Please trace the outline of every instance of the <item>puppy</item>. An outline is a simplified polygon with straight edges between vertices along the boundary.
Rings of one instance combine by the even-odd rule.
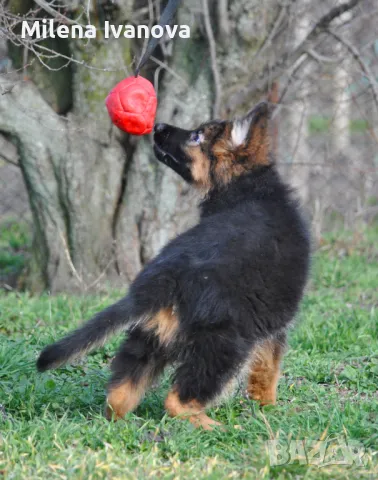
[[[177,172],[184,180],[203,191],[199,223],[170,242],[138,275],[124,298],[99,313],[82,327],[42,351],[37,362],[40,371],[58,367],[102,345],[110,336],[128,329],[128,334],[112,363],[112,375],[108,387],[106,416],[120,418],[137,407],[149,386],[168,364],[176,365],[173,384],[165,402],[167,414],[186,418],[196,426],[211,429],[217,423],[206,415],[205,411],[219,396],[230,390],[242,373],[248,373],[248,394],[263,405],[275,403],[277,385],[287,330],[298,308],[308,276],[310,256],[310,236],[299,207],[290,190],[280,179],[269,149],[269,106],[262,102],[244,117],[231,121],[214,121],[205,123],[195,130],[187,130],[164,124],[155,125],[154,149],[157,159]]]

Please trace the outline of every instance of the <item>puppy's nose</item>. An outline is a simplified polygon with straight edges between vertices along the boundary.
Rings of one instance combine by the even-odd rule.
[[[164,130],[166,129],[167,125],[163,123],[157,123],[159,124],[155,124],[154,128],[154,132],[156,133],[160,133]]]

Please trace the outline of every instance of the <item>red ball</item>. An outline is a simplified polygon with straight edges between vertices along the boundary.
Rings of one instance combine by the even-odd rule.
[[[151,82],[141,76],[136,77],[130,77],[123,80],[116,85],[110,92],[105,101],[112,122],[121,129],[133,135],[142,135],[150,133],[153,128],[157,105],[157,100],[155,91]]]

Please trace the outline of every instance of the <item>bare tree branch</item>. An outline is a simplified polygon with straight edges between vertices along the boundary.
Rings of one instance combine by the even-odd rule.
[[[339,60],[339,59],[335,57],[330,57],[323,55],[319,53],[313,49],[310,49],[305,52],[316,61],[319,63],[334,64],[340,61]]]
[[[61,239],[63,247],[63,250],[65,254],[67,262],[71,271],[80,284],[78,285],[83,285],[83,282],[84,283],[82,278],[77,271],[73,263],[68,245],[68,243],[65,237],[65,236],[61,230],[59,230],[59,235]]]
[[[219,40],[223,43],[224,43],[230,33],[230,28],[228,14],[228,0],[218,0],[217,12],[218,14],[218,20],[219,36],[218,34]]]
[[[171,68],[164,62],[153,56],[151,56],[150,59],[160,67],[164,69],[174,77],[188,87],[189,86],[186,80]]]
[[[359,51],[354,45],[341,35],[332,30],[328,30],[328,34],[334,38],[339,42],[346,47],[355,60],[360,66],[362,70],[366,75],[369,81],[371,90],[373,95],[375,104],[378,110],[378,85],[374,75],[369,66],[365,61]]]
[[[44,0],[34,0],[34,2],[53,17],[58,19],[61,22],[65,24],[74,25],[79,25],[84,26],[79,23],[69,18],[62,14],[58,11],[53,8],[52,8],[50,4]]]
[[[286,5],[281,6],[281,7],[277,16],[269,33],[264,41],[254,56],[255,59],[259,57],[271,44],[276,34],[279,27],[283,21],[286,15],[288,6]]]
[[[0,158],[7,163],[17,167],[21,166],[16,162],[12,160],[7,157],[2,153],[0,153]]]
[[[213,76],[215,87],[215,95],[213,107],[213,116],[216,117],[219,115],[220,104],[222,93],[221,81],[219,72],[217,64],[216,49],[216,44],[214,36],[211,25],[208,3],[208,0],[202,0],[203,11],[205,26],[206,34],[208,39],[211,59],[211,63]]]
[[[292,51],[286,55],[272,66],[265,68],[261,75],[250,85],[231,97],[228,103],[228,110],[232,110],[245,102],[248,97],[253,95],[259,91],[265,90],[270,83],[278,77],[292,65],[293,65],[304,55],[308,56],[308,51],[313,45],[322,33],[328,30],[334,20],[339,18],[340,16],[356,7],[362,0],[350,0],[333,8],[319,20],[303,41]]]

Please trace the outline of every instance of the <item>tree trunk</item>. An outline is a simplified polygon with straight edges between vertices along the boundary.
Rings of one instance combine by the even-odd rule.
[[[111,125],[104,106],[104,100],[108,91],[126,74],[123,70],[113,73],[89,69],[75,65],[73,81],[73,108],[67,117],[59,116],[46,102],[34,84],[0,77],[2,90],[16,83],[10,92],[0,97],[0,131],[10,137],[17,146],[23,175],[28,192],[33,216],[34,238],[31,284],[33,290],[48,289],[52,291],[75,289],[87,290],[106,282],[127,284],[133,279],[144,263],[154,256],[167,241],[196,221],[198,197],[176,174],[158,163],[154,157],[149,136],[136,139],[124,135]],[[175,74],[160,69],[159,104],[157,120],[189,127],[193,127],[210,118],[214,99],[214,76],[210,66],[207,35],[198,16],[203,6],[201,0],[188,0],[179,12],[177,24],[191,25],[191,39],[175,38],[170,65]],[[265,17],[265,24],[253,21],[261,8],[256,1],[249,7],[254,14],[240,17],[244,2],[235,0],[230,18],[238,32],[218,52],[218,67],[222,73],[222,89],[236,89],[237,80],[235,73],[246,75],[243,54],[251,56],[264,37],[267,26],[274,12]],[[116,69],[131,62],[130,45],[124,40],[110,40],[104,43],[99,39],[80,49],[75,43],[75,58],[83,60],[92,67]],[[217,2],[209,2],[212,18],[217,18]],[[212,27],[216,36],[216,22],[212,19]],[[228,23],[222,23],[220,34]],[[224,1],[219,6],[224,9]]]
[[[115,139],[105,144],[90,136],[83,123],[78,125],[73,119],[60,117],[44,102],[35,86],[30,83],[19,83],[8,93],[2,96],[0,104],[0,130],[10,136],[17,145],[22,172],[27,188],[33,216],[34,236],[32,275],[34,290],[47,288],[53,291],[79,287],[84,288],[96,280],[105,270],[108,276],[114,269],[112,263],[112,222],[116,208],[125,158],[125,153],[120,143]],[[0,86],[5,82],[0,78]]]

